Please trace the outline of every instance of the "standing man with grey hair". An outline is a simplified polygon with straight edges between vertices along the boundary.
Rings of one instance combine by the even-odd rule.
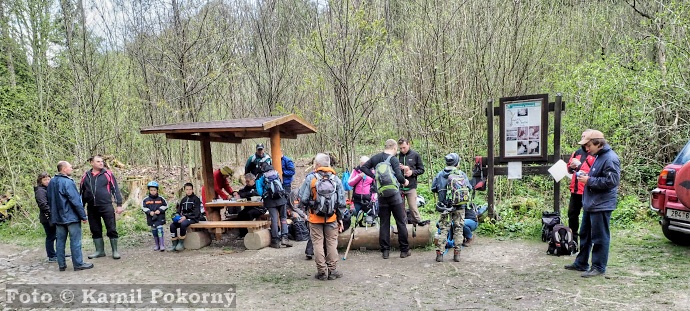
[[[423,226],[428,222],[422,222],[417,203],[417,176],[422,175],[425,171],[423,162],[420,155],[415,151],[411,149],[410,141],[402,137],[398,142],[400,150],[398,157],[399,164],[405,178],[409,181],[408,185],[401,188],[401,192],[403,200],[403,205],[406,200],[410,213],[411,219],[409,219],[412,224]]]
[[[71,164],[65,161],[60,161],[57,165],[58,172],[50,182],[47,188],[47,200],[50,207],[50,222],[56,226],[56,252],[58,265],[60,271],[66,271],[65,250],[66,241],[68,234],[70,239],[70,245],[73,267],[75,271],[89,269],[93,268],[93,264],[83,262],[81,243],[82,233],[80,220],[86,224],[87,218],[79,193],[74,182],[70,177],[73,170]]]
[[[89,226],[96,250],[96,252],[87,257],[90,259],[106,256],[104,249],[103,231],[101,219],[105,223],[106,233],[110,240],[113,259],[120,259],[118,248],[118,240],[119,236],[117,231],[115,214],[121,214],[124,210],[122,206],[123,200],[116,180],[112,172],[104,168],[104,162],[102,156],[93,156],[89,160],[93,168],[85,172],[81,180],[80,192],[82,197],[82,201],[86,204],[88,213],[89,222]],[[117,208],[113,209],[113,198],[114,196]]]
[[[611,215],[617,204],[617,193],[620,180],[620,162],[617,154],[613,151],[601,132],[597,130],[592,130],[584,133],[582,140],[579,142],[595,159],[588,173],[577,172],[577,180],[585,185],[583,196],[583,213],[580,231],[580,250],[573,264],[565,266],[566,270],[585,271],[581,276],[587,278],[605,274],[607,265],[610,241],[610,221]],[[591,251],[591,268],[588,262]]]
[[[313,249],[317,270],[316,278],[320,280],[332,280],[342,277],[342,273],[337,270],[338,255],[337,246],[338,234],[343,231],[342,212],[346,205],[343,186],[335,171],[330,166],[330,157],[322,152],[315,156],[314,165],[315,169],[313,173],[309,174],[298,190],[300,204],[307,205],[311,241],[316,245]],[[332,214],[319,215],[319,204],[325,205],[330,203],[335,207]]]
[[[392,139],[388,139],[385,143],[385,148],[383,152],[373,156],[365,163],[361,167],[363,173],[372,178],[374,178],[377,185],[380,224],[379,241],[383,259],[388,259],[390,250],[390,218],[392,213],[395,220],[398,231],[398,239],[401,253],[400,257],[405,258],[411,255],[409,248],[407,225],[407,218],[402,198],[400,194],[400,187],[408,186],[409,182],[404,177],[400,168],[400,164],[397,158],[398,145],[396,141]]]

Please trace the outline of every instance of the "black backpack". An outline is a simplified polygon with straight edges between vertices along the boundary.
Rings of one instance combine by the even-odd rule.
[[[553,227],[552,234],[550,235],[547,253],[551,255],[559,256],[564,255],[571,255],[577,253],[577,246],[573,238],[573,234],[571,229],[563,224],[558,224]]]
[[[547,242],[551,236],[553,228],[557,225],[561,223],[560,214],[555,212],[542,211],[542,235],[541,237],[543,242]]]

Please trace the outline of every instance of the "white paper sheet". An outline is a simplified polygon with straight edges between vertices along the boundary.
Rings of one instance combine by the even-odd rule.
[[[522,162],[509,162],[508,165],[508,179],[521,179],[522,177]]]
[[[554,179],[557,183],[558,182],[565,177],[571,177],[567,169],[567,165],[563,160],[559,160],[559,161],[549,168],[548,171]]]

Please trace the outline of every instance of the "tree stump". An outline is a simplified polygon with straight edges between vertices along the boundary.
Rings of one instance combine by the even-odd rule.
[[[184,240],[184,245],[185,249],[196,250],[202,248],[211,244],[211,238],[209,232],[206,230],[201,230],[199,231],[188,232]]]
[[[249,250],[258,250],[269,246],[271,239],[270,233],[268,229],[261,229],[248,233],[244,238],[244,243],[245,247]]]

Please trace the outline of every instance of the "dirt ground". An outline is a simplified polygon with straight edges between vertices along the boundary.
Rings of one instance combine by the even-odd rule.
[[[73,284],[165,284],[181,282],[209,284],[237,284],[237,308],[241,310],[392,310],[602,310],[689,310],[690,300],[687,290],[673,290],[672,284],[688,284],[688,274],[680,275],[675,279],[659,278],[659,273],[648,267],[616,264],[623,259],[613,257],[606,278],[583,279],[577,272],[563,270],[562,266],[571,262],[573,257],[553,257],[545,254],[546,245],[539,242],[519,240],[500,240],[478,237],[473,245],[462,251],[462,262],[454,264],[448,254],[444,263],[435,263],[432,249],[414,249],[411,257],[402,259],[393,251],[389,260],[383,260],[377,251],[351,251],[348,260],[337,263],[345,277],[331,281],[319,281],[314,278],[315,262],[305,260],[303,253],[306,242],[296,242],[295,247],[280,249],[244,250],[239,242],[220,241],[200,250],[179,253],[150,251],[149,238],[142,235],[123,239],[121,249],[122,259],[117,261],[107,257],[89,261],[95,264],[95,269],[75,272],[68,260],[68,272],[59,272],[55,263],[46,263],[42,248],[23,249],[12,244],[0,247],[0,288],[4,289],[6,283]],[[84,245],[84,253],[92,252],[93,246]]]

